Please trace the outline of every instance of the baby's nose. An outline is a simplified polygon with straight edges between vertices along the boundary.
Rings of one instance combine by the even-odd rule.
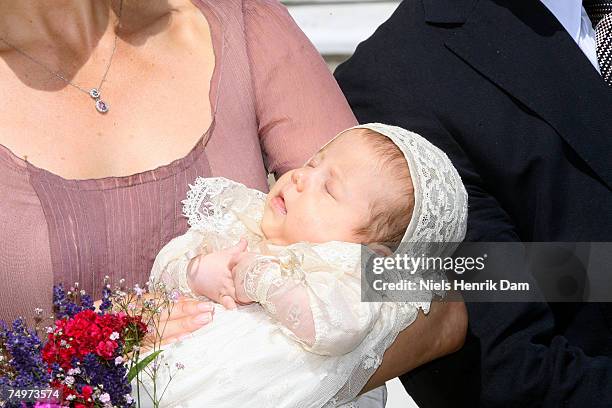
[[[303,191],[305,183],[305,172],[301,169],[296,169],[292,174],[292,182],[296,185],[296,189],[300,192]]]

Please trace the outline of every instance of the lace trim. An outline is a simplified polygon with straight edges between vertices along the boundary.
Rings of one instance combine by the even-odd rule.
[[[462,241],[465,235],[467,215],[467,193],[459,175],[446,154],[424,138],[417,134],[398,127],[375,123],[356,127],[371,129],[385,135],[394,141],[404,154],[409,165],[415,192],[415,202],[414,215],[407,229],[402,241],[414,243],[415,252],[427,249],[426,244],[431,242],[448,243],[444,250],[454,251],[456,244]],[[432,257],[439,254],[428,254]]]
[[[186,296],[190,296],[194,297],[196,295],[192,291],[190,287],[188,282],[189,264],[192,261],[189,259],[181,259],[179,265],[177,266],[179,270],[177,274],[178,285],[178,289],[182,294]]]
[[[283,283],[280,277],[281,274],[279,265],[274,257],[266,256],[257,256],[252,265],[246,269],[244,276],[244,284],[245,291],[251,300],[259,303],[268,308],[269,312],[274,314],[276,312],[273,304],[267,301],[268,297],[268,293],[272,285],[280,287]]]
[[[182,211],[184,216],[188,218],[188,223],[191,227],[212,233],[221,240],[230,237],[236,238],[245,237],[249,243],[250,248],[261,241],[262,237],[259,227],[263,214],[266,195],[258,190],[250,189],[241,184],[222,177],[214,177],[208,178],[198,177],[188,191],[186,199],[182,201],[183,207]]]

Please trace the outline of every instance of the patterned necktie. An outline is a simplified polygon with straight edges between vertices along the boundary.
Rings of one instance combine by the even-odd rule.
[[[583,5],[592,23],[596,33],[596,51],[602,77],[609,86],[612,86],[612,0],[584,0]]]

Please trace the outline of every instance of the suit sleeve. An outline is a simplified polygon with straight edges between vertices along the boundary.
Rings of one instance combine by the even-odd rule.
[[[480,341],[481,385],[480,405],[488,407],[527,406],[552,407],[569,406],[612,407],[612,359],[603,356],[595,357],[586,355],[582,349],[570,345],[565,337],[554,334],[554,317],[547,303],[472,303],[466,301],[470,330]],[[353,58],[338,68],[335,75],[359,122],[381,122],[397,125],[419,133],[446,152],[461,176],[469,196],[468,201],[469,212],[466,241],[520,241],[513,222],[497,200],[487,192],[481,177],[447,126],[412,93],[396,80],[388,72],[384,52],[361,46]],[[517,280],[534,282],[526,270],[516,272]]]

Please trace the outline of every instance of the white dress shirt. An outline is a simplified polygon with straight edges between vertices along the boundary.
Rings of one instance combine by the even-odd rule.
[[[577,44],[598,72],[600,72],[596,54],[596,41],[595,30],[593,29],[591,21],[582,5],[582,0],[540,0],[557,19]]]

